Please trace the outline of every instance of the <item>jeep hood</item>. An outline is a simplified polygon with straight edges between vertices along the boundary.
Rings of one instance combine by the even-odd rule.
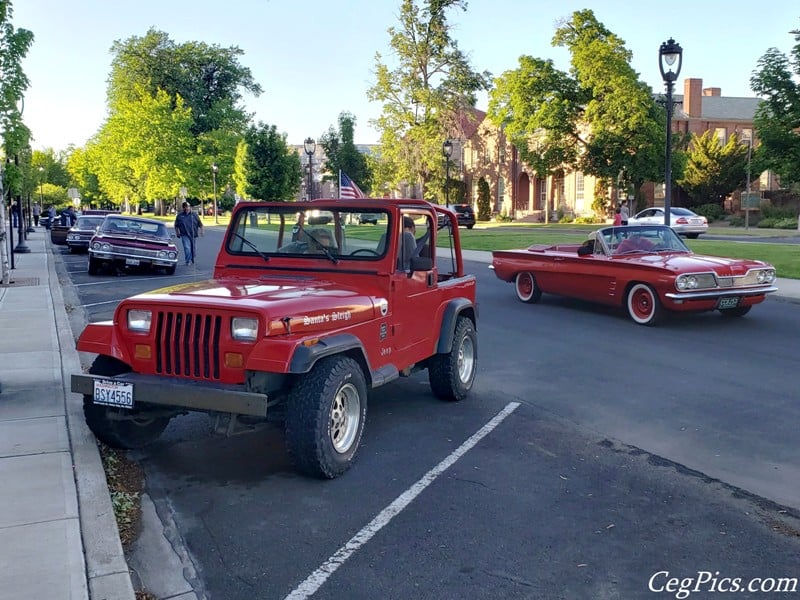
[[[387,299],[368,294],[337,282],[314,279],[296,278],[274,278],[255,281],[238,279],[216,279],[177,285],[141,294],[128,299],[120,305],[120,309],[135,305],[157,310],[238,316],[260,315],[267,327],[268,335],[334,330],[370,320],[386,314],[388,310]]]

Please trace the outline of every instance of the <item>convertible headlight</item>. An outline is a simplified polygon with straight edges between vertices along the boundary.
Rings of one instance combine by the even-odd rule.
[[[242,317],[234,317],[231,322],[231,334],[233,339],[241,341],[254,341],[257,339],[258,329],[258,321],[256,318]]]
[[[764,269],[766,270],[761,270],[757,272],[757,279],[758,283],[770,283],[774,282],[775,278],[775,271],[772,269]]]
[[[693,275],[680,275],[676,280],[676,285],[677,289],[682,290],[687,290],[696,289],[698,285],[697,277]]]
[[[127,312],[127,322],[128,328],[132,331],[143,333],[147,333],[150,331],[152,318],[152,310],[132,309]]]

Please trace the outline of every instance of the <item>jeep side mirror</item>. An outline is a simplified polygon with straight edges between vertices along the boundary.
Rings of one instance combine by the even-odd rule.
[[[410,263],[410,269],[412,272],[417,271],[428,271],[432,270],[433,266],[433,262],[432,258],[428,257],[412,257]]]

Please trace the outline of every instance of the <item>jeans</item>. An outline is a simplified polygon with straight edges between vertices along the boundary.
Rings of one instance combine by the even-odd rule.
[[[189,264],[190,262],[194,262],[194,256],[193,252],[194,246],[194,241],[190,236],[186,235],[182,235],[180,238],[183,245],[184,255],[186,264]]]

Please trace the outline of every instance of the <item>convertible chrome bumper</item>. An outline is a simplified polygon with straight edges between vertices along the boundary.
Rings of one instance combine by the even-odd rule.
[[[753,288],[744,288],[740,289],[730,288],[705,291],[689,292],[670,292],[665,294],[665,297],[675,300],[683,300],[704,299],[726,297],[734,297],[755,296],[762,295],[778,291],[778,288],[774,286],[769,287]]]

